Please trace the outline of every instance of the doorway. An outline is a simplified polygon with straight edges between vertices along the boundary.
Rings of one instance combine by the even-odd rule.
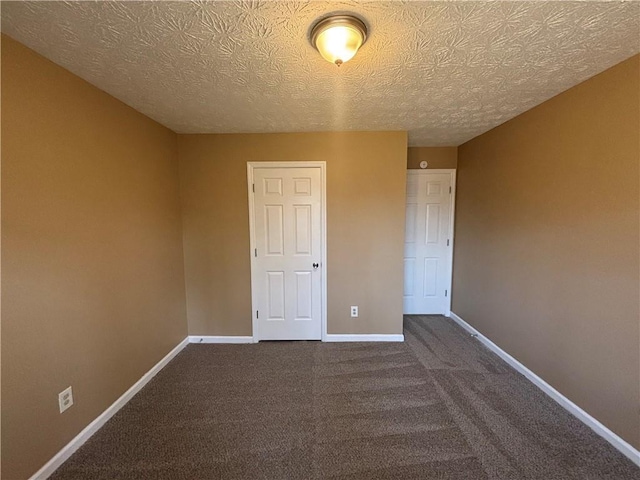
[[[405,230],[403,314],[437,314],[450,315],[452,274],[455,188],[455,169],[433,169],[429,170],[408,170],[407,177],[406,217]]]
[[[254,342],[262,340],[323,340],[326,334],[326,199],[325,162],[248,162],[248,173],[251,253],[251,268],[253,331]]]

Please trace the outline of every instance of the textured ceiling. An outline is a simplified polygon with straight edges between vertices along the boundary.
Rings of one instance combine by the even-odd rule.
[[[231,2],[2,2],[2,31],[178,133],[279,132],[341,130],[408,130],[411,146],[457,145],[474,137],[640,51],[640,2],[313,2],[248,0]],[[370,37],[355,59],[339,68],[323,60],[307,41],[309,28],[317,18],[333,11],[357,13],[370,27]]]

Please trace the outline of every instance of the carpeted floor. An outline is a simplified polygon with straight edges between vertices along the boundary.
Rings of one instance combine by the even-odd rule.
[[[538,479],[542,480],[569,479],[640,479],[640,469],[447,318],[436,316],[405,317],[405,343],[264,342],[252,345],[189,345],[53,475],[52,479],[333,479]]]

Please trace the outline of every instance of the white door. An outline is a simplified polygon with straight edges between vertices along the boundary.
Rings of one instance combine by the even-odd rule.
[[[254,340],[320,340],[322,329],[322,237],[322,173],[320,167],[301,167],[265,168],[255,166],[253,170],[254,259],[252,277],[254,308]]]
[[[454,172],[445,170],[408,171],[405,235],[404,266],[404,286],[403,309],[405,314],[450,314],[450,296],[452,264],[452,233]]]

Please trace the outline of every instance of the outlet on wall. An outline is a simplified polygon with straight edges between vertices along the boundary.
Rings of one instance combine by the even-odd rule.
[[[73,405],[73,397],[72,388],[71,386],[64,390],[65,391],[60,392],[58,397],[60,413],[62,413]]]
[[[358,306],[351,306],[351,317],[354,318],[358,317]]]

